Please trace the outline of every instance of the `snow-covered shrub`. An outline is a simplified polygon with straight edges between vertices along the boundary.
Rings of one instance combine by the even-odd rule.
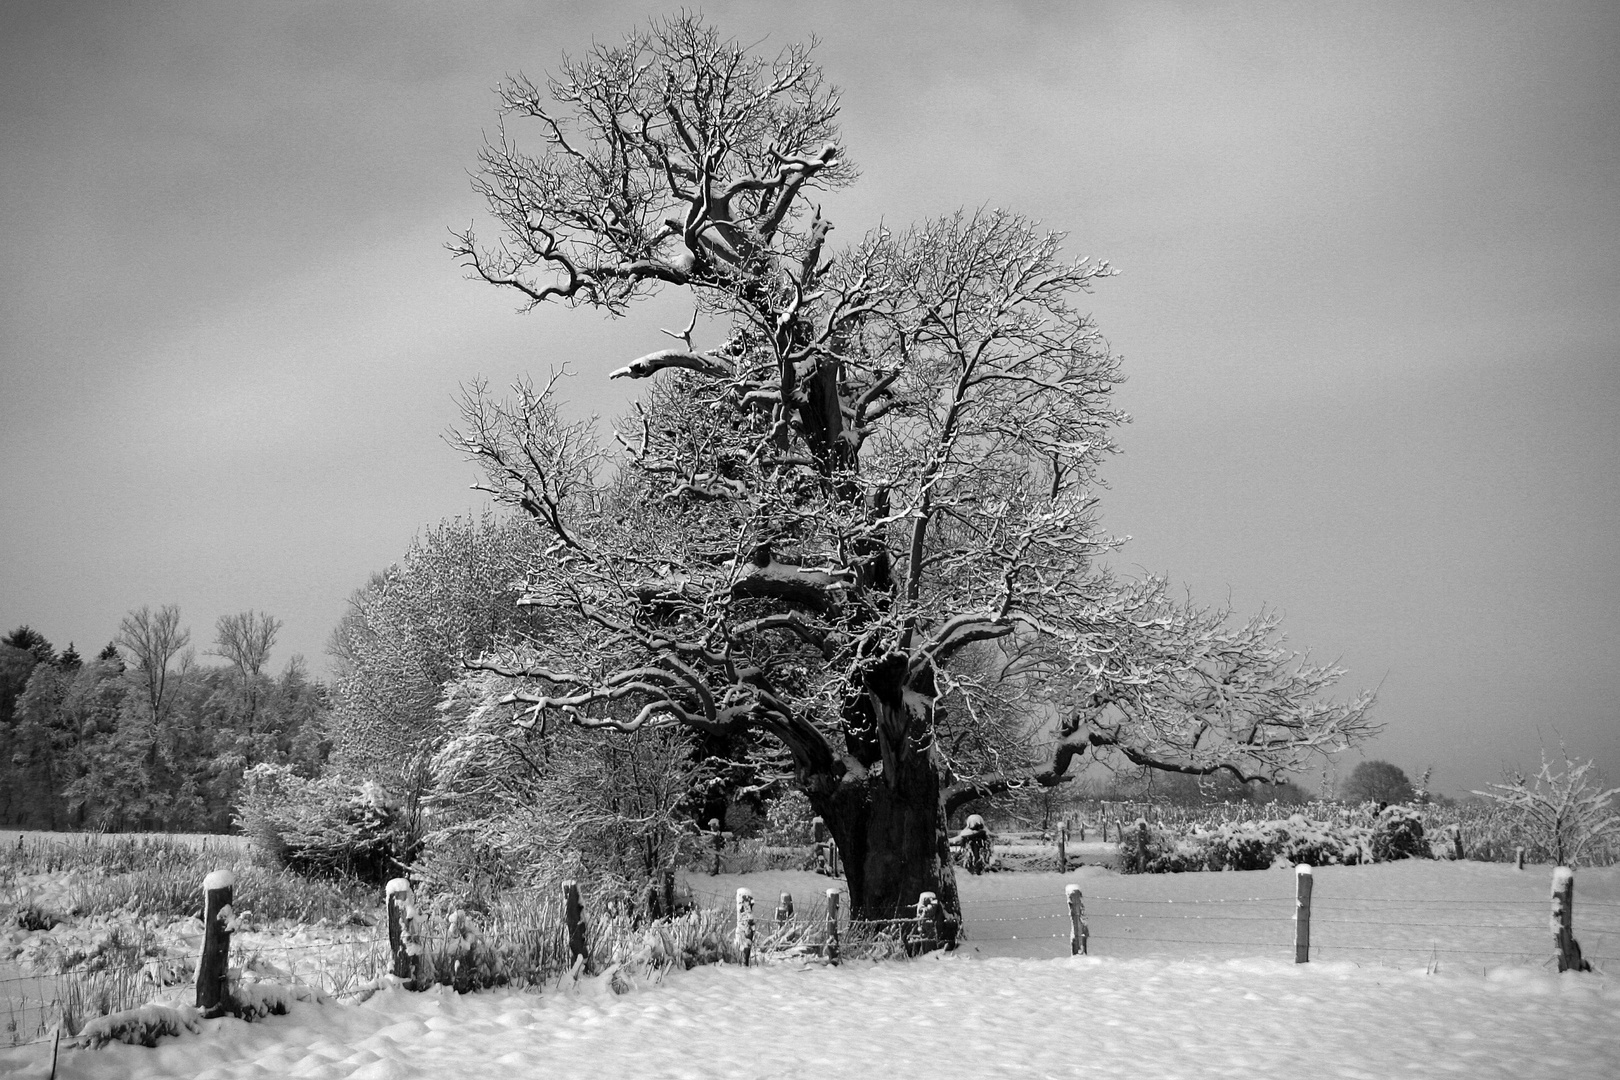
[[[700,763],[693,738],[678,730],[650,727],[632,733],[584,731],[568,725],[535,729],[513,723],[510,704],[503,702],[514,681],[488,672],[470,673],[448,687],[441,711],[447,736],[430,760],[425,847],[414,869],[437,890],[474,905],[477,891],[521,885],[548,888],[567,878],[603,892],[635,896],[646,882],[678,862],[678,850],[685,827],[679,805],[710,772]]]
[[[112,1042],[120,1042],[154,1048],[160,1039],[166,1036],[177,1036],[186,1031],[199,1031],[201,1017],[196,1009],[185,1006],[171,1006],[156,1004],[147,1004],[137,1008],[114,1013],[91,1020],[77,1033],[92,1048],[98,1048]]]
[[[264,763],[245,770],[237,802],[236,824],[275,864],[310,876],[351,877],[379,886],[394,876],[414,854],[417,847],[400,806],[372,781],[355,783],[333,775],[310,781],[297,775],[291,766],[277,766]]]
[[[813,842],[813,822],[815,814],[807,796],[797,789],[792,789],[773,800],[768,806],[766,814],[766,842],[774,846],[804,846]]]
[[[1128,829],[1117,859],[1117,867],[1125,873],[1146,873],[1268,869],[1280,860],[1292,865],[1340,865],[1360,863],[1368,858],[1368,830],[1343,822],[1318,822],[1297,813],[1284,820],[1225,822],[1209,828],[1195,827],[1183,834],[1161,825],[1149,826],[1145,861],[1140,855],[1135,832]]]
[[[1387,807],[1376,816],[1371,830],[1370,847],[1373,861],[1380,862],[1411,858],[1430,858],[1431,854],[1420,813],[1412,807],[1395,805]]]

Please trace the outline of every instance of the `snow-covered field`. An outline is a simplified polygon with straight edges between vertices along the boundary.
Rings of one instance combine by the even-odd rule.
[[[1577,875],[1576,932],[1598,973],[1553,975],[1547,918],[1550,871],[1471,863],[1399,863],[1315,870],[1312,963],[1293,965],[1291,871],[1122,877],[1091,866],[1073,873],[960,876],[968,938],[958,955],[905,962],[696,968],[615,995],[600,978],[537,992],[382,992],[362,1003],[294,1004],[291,1014],[251,1024],[219,1019],[152,1049],[126,1046],[64,1051],[59,1077],[432,1077],[436,1080],[536,1075],[845,1077],[1124,1076],[1170,1077],[1427,1076],[1594,1078],[1620,1077],[1620,870],[1587,870]],[[831,883],[825,877],[785,873],[688,878],[691,888],[729,900],[739,883],[752,887],[767,914],[780,890],[792,891],[801,909]],[[1069,958],[1062,886],[1072,880],[1083,887],[1093,956]],[[0,1052],[0,1077],[47,1075],[50,1047],[38,1045]]]

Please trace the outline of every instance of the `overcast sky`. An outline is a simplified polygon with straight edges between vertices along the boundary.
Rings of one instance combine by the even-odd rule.
[[[839,239],[979,204],[1020,210],[1070,234],[1070,252],[1108,259],[1122,271],[1087,302],[1129,373],[1119,401],[1135,417],[1107,474],[1106,525],[1133,538],[1121,563],[1165,574],[1204,600],[1283,610],[1292,645],[1350,668],[1347,687],[1378,687],[1385,734],[1365,750],[1461,794],[1563,742],[1620,776],[1620,4],[888,4],[703,4],[723,32],[773,48],[817,34],[823,68],[844,89],[846,146],[864,178],[825,202]],[[478,508],[473,468],[442,443],[459,383],[571,364],[580,411],[619,412],[625,391],[604,376],[686,318],[678,297],[662,297],[615,324],[588,310],[514,314],[514,298],[466,281],[442,243],[480,213],[467,181],[504,72],[543,73],[594,39],[608,41],[663,9],[620,3],[146,4],[6,1],[0,11],[0,621],[96,651],[131,607],[177,602],[200,645],[221,613],[263,608],[286,621],[275,664],[300,651],[323,672],[325,642],[351,591],[402,553],[422,525]]]

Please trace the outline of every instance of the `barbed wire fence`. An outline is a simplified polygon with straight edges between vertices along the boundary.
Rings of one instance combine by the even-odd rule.
[[[1554,968],[1547,900],[1462,897],[1428,898],[1378,896],[1322,890],[1308,896],[1309,959],[1315,961],[1438,966],[1488,964]],[[1286,958],[1298,947],[1299,896],[1276,890],[1241,896],[1174,899],[1116,895],[1112,892],[1082,893],[1086,951],[1092,956],[1132,958]],[[58,1028],[72,1036],[90,1017],[138,1007],[195,979],[195,959],[170,955],[119,968],[0,976],[0,1044],[16,1047],[52,1041]],[[786,918],[764,896],[762,914],[748,917],[749,943],[759,956],[828,955],[828,941],[845,955],[895,958],[916,953],[929,934],[921,915],[853,920],[845,909],[829,922],[827,891],[795,899]],[[248,936],[237,945],[242,967],[340,1001],[366,994],[390,971],[391,946],[385,925],[349,938],[292,944]],[[1061,888],[965,901],[959,946],[996,955],[1067,956],[1076,912]],[[1582,900],[1576,934],[1592,949],[1583,957],[1601,972],[1620,970],[1620,901]],[[522,950],[566,957],[560,925],[506,926],[476,931],[477,938],[499,952]],[[691,908],[713,914],[711,928],[736,906],[736,895],[687,886]],[[451,953],[467,941],[466,934],[423,927],[420,944],[427,953]],[[634,923],[628,916],[600,913],[592,920],[593,930]]]

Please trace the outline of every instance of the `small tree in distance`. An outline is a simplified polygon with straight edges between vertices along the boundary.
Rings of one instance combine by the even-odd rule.
[[[1359,803],[1368,801],[1390,804],[1401,804],[1411,802],[1416,798],[1414,788],[1404,771],[1389,762],[1380,760],[1369,760],[1358,764],[1341,787],[1341,797],[1348,802]]]
[[[1496,802],[1510,814],[1524,839],[1546,851],[1557,866],[1574,866],[1595,847],[1610,837],[1620,836],[1620,814],[1613,810],[1613,800],[1620,788],[1604,789],[1592,772],[1596,763],[1591,759],[1577,765],[1561,747],[1564,768],[1556,772],[1543,751],[1540,771],[1529,781],[1521,771],[1507,774],[1507,783],[1491,785],[1494,790],[1472,792]]]

